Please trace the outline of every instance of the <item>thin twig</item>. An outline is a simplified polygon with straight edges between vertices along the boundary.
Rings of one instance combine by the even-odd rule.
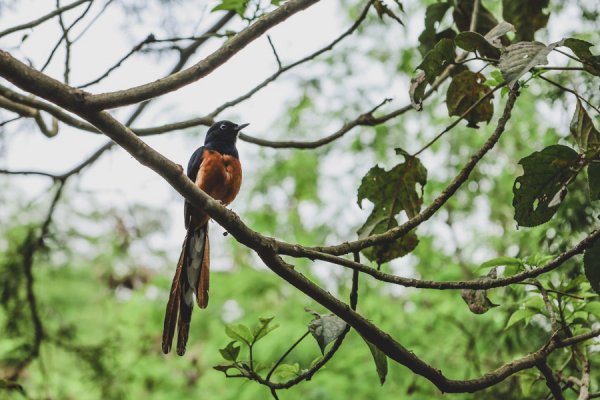
[[[271,39],[270,35],[267,35],[267,39],[271,48],[277,63],[280,70],[282,69],[282,64],[279,57],[275,47]]]
[[[85,34],[95,23],[104,13],[108,8],[108,6],[115,0],[107,0],[104,5],[94,17],[92,17],[90,21],[81,31],[72,41],[72,44],[76,43],[79,39],[85,35]]]
[[[48,66],[53,58],[53,57],[63,40],[66,40],[68,34],[71,29],[86,16],[89,11],[90,10],[94,0],[88,0],[89,2],[87,6],[81,14],[65,29],[64,29],[60,38],[51,51],[46,61],[43,65],[40,71],[44,71]],[[63,16],[60,13],[59,16]]]
[[[88,87],[100,82],[111,74],[115,70],[119,68],[126,60],[139,51],[147,44],[156,42],[154,35],[150,34],[145,39],[140,42],[130,50],[127,54],[117,61],[114,65],[109,68],[101,75],[95,79],[84,84],[77,86],[80,89]]]
[[[34,283],[33,266],[35,253],[44,246],[44,241],[48,234],[54,213],[56,207],[63,191],[64,185],[64,181],[60,182],[53,197],[45,219],[42,224],[39,235],[36,238],[33,230],[29,232],[27,239],[25,239],[24,247],[22,251],[23,257],[23,270],[25,278],[25,285],[27,302],[31,313],[31,317],[33,325],[33,331],[34,337],[26,357],[19,361],[10,375],[8,380],[15,380],[21,373],[39,354],[41,345],[45,335],[45,331],[39,311],[34,289]]]
[[[62,13],[58,15],[59,25],[61,29],[65,43],[65,66],[64,70],[63,79],[66,84],[69,84],[70,67],[71,49],[71,42],[69,38],[69,31],[64,23],[63,15]],[[57,8],[60,8],[60,0],[56,0],[56,4]],[[93,4],[93,0],[91,0],[89,4],[91,5]]]
[[[50,13],[41,17],[24,24],[18,25],[0,32],[0,37],[22,30],[32,28],[52,18],[78,6],[84,3],[94,1],[92,0],[78,0],[68,5],[58,8],[54,10]]]
[[[265,380],[269,381],[272,375],[275,371],[276,369],[293,350],[298,345],[311,333],[307,330],[298,340],[293,343],[290,347],[277,361],[273,366],[268,373],[265,378]]]
[[[458,125],[459,122],[466,118],[468,114],[490,97],[498,90],[506,85],[504,82],[494,87],[494,89],[488,92],[471,105],[468,109],[459,116],[459,118],[454,121],[449,125],[441,132],[437,135],[429,142],[419,150],[412,155],[415,157],[431,146],[445,134]]]
[[[574,90],[566,87],[540,74],[538,77],[551,84],[559,88],[564,91],[571,93],[594,109],[599,115],[600,113],[600,109],[592,104],[592,103],[579,94]]]
[[[550,319],[553,331],[557,332],[561,329],[558,323],[554,309],[553,303],[551,301],[546,290],[541,283],[536,280],[535,282],[536,286],[540,292]]]

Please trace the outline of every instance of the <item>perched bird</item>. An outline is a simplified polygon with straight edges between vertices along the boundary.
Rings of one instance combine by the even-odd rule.
[[[194,294],[200,308],[206,308],[209,300],[209,247],[208,226],[209,216],[202,210],[192,205],[186,200],[184,206],[184,220],[187,231],[173,280],[165,316],[162,343],[162,350],[165,354],[170,353],[176,325],[178,326],[177,345],[177,355],[185,354],[193,306]],[[200,189],[226,206],[233,201],[240,189],[242,178],[242,170],[236,146],[237,137],[240,131],[249,124],[238,125],[229,121],[221,121],[212,125],[207,132],[204,144],[193,153],[188,163],[187,175]]]

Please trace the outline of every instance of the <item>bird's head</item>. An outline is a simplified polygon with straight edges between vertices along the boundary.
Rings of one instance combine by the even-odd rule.
[[[239,124],[239,125],[229,121],[220,121],[213,124],[209,129],[206,135],[205,141],[205,145],[210,144],[217,144],[217,143],[229,145],[233,145],[236,143],[237,137],[240,131],[244,128],[250,124]]]

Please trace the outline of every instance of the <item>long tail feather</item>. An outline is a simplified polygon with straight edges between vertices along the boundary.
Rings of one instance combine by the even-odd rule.
[[[178,262],[177,267],[172,283],[170,294],[165,313],[162,343],[162,350],[164,354],[168,354],[171,350],[173,338],[179,311],[180,295],[180,279],[185,250],[185,242]]]
[[[177,355],[182,356],[185,354],[189,331],[193,306],[193,302],[186,303],[186,296],[182,295],[180,298],[180,310],[178,324]]]
[[[204,243],[203,256],[197,288],[196,296],[199,307],[203,309],[208,306],[209,296],[209,290],[210,256],[209,243],[208,226],[207,224]]]
[[[205,267],[208,261],[208,253],[207,249],[208,239],[208,223],[195,229],[190,227],[186,236],[182,261],[182,270],[179,281],[179,307],[177,353],[182,356],[185,353],[189,332],[193,307],[193,298],[195,293],[198,299],[198,304],[201,308],[205,308],[208,303],[208,267]],[[202,298],[198,297],[198,293],[202,293]]]

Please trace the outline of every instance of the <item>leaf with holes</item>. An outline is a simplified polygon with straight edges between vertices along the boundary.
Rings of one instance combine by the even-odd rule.
[[[536,31],[546,26],[549,18],[549,14],[545,14],[543,10],[548,7],[549,0],[530,0],[526,1],[518,0],[503,0],[502,4],[503,14],[503,18],[514,25],[516,29],[516,41],[530,41],[534,39],[534,35]]]
[[[600,55],[593,55],[589,49],[594,46],[592,43],[582,40],[574,38],[568,38],[564,40],[563,46],[567,47],[573,51],[573,52],[583,63],[584,70],[596,76],[600,76]]]
[[[445,68],[454,62],[455,56],[455,46],[453,40],[445,38],[442,39],[435,45],[433,49],[428,52],[421,63],[417,68],[423,70],[427,80],[430,84],[434,82],[436,78],[440,75]]]
[[[384,384],[387,376],[388,370],[387,356],[378,348],[370,342],[363,337],[363,339],[368,346],[373,358],[378,376],[382,386]]]
[[[327,345],[339,337],[345,330],[347,324],[341,319],[333,314],[321,315],[306,308],[307,313],[308,311],[316,317],[309,323],[308,328],[310,332],[317,342],[323,354]]]
[[[582,153],[584,153],[588,156],[596,155],[600,149],[600,132],[595,127],[590,117],[582,105],[579,99],[577,99],[577,106],[570,125],[570,130]]]
[[[583,259],[584,267],[585,274],[592,287],[593,290],[600,294],[600,240],[597,240],[594,244],[585,251]]]
[[[490,93],[491,89],[484,84],[485,78],[482,74],[476,73],[466,70],[453,77],[446,94],[446,103],[450,117],[454,115],[460,116],[464,113],[479,100]],[[493,110],[492,96],[490,95],[466,115],[466,119],[470,128],[478,128],[477,122],[489,122],[493,115]]]
[[[519,161],[524,170],[524,174],[516,179],[513,188],[513,205],[515,209],[515,219],[519,225],[529,227],[539,225],[548,221],[554,215],[567,193],[567,186],[581,170],[581,157],[577,152],[567,146],[559,145],[552,145],[539,152],[535,152]]]
[[[402,150],[396,149],[397,153],[404,155],[405,161],[387,171],[377,166],[373,167],[363,178],[358,191],[357,202],[360,207],[362,202],[365,198],[373,203],[374,207],[366,222],[356,233],[362,238],[378,233],[382,233],[399,225],[395,217],[404,210],[408,218],[412,218],[421,210],[423,189],[426,183],[427,171],[418,158],[409,155]],[[363,250],[363,254],[369,259],[380,264],[405,255],[416,247],[418,240],[415,233],[411,232],[395,242],[376,246]]]
[[[542,43],[538,42],[519,42],[507,47],[505,52],[501,56],[498,66],[502,73],[504,78],[507,82],[508,86],[512,89],[520,77],[536,66],[541,65],[545,65],[548,63],[547,56],[555,47],[562,45],[562,40],[546,46]]]
[[[425,28],[419,37],[419,50],[423,56],[424,55],[433,48],[439,39],[442,39],[436,31],[436,24],[442,21],[447,11],[451,6],[450,2],[439,2],[431,4],[427,7],[425,15]]]
[[[483,36],[481,34],[474,32],[466,31],[458,34],[455,38],[455,44],[459,47],[467,51],[473,52],[476,51],[483,56],[488,58],[497,59],[500,57],[500,51],[493,45]]]

